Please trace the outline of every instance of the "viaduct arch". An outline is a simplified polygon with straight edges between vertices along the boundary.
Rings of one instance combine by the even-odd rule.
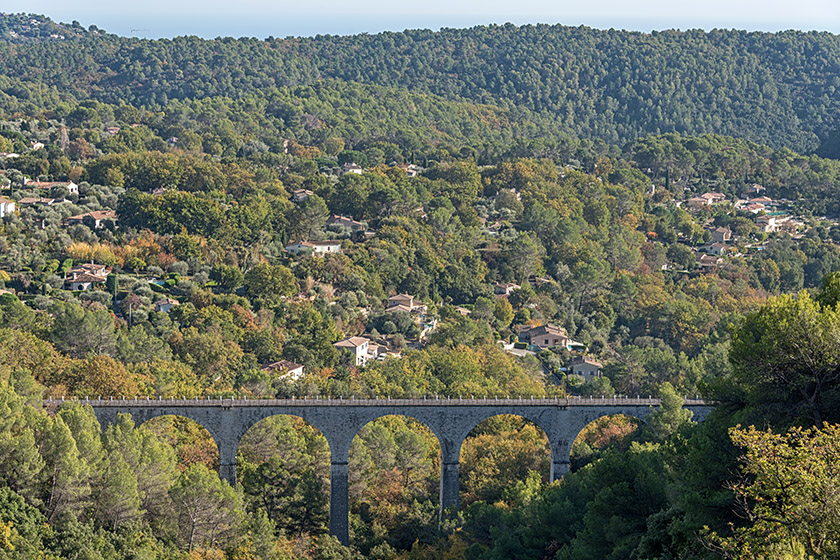
[[[236,475],[236,456],[240,440],[251,427],[262,419],[278,415],[298,416],[320,430],[327,440],[331,452],[330,493],[330,532],[346,545],[349,540],[348,455],[352,440],[362,427],[380,417],[391,415],[407,416],[424,424],[439,438],[441,453],[440,514],[458,508],[459,496],[458,476],[461,446],[472,429],[485,419],[500,415],[516,415],[532,422],[544,431],[550,443],[551,455],[550,480],[556,480],[569,471],[571,446],[579,432],[590,423],[603,416],[622,414],[646,420],[660,403],[659,399],[598,398],[510,399],[297,399],[286,400],[206,399],[155,400],[135,399],[86,399],[79,402],[91,405],[102,428],[116,421],[118,413],[130,413],[137,426],[158,416],[172,415],[190,418],[206,428],[218,445],[221,477],[234,484]],[[703,420],[713,407],[701,400],[685,400],[684,407],[694,412],[694,420]]]

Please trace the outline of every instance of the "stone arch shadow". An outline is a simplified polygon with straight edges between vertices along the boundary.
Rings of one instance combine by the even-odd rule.
[[[149,422],[160,418],[171,417],[189,420],[197,424],[207,431],[216,447],[219,457],[219,473],[221,478],[227,480],[230,484],[234,484],[234,480],[226,475],[224,450],[227,442],[220,432],[218,426],[199,415],[190,414],[181,409],[155,409],[151,408],[134,408],[130,410],[110,409],[93,409],[103,431],[110,425],[116,423],[119,414],[126,414],[130,416],[137,429]]]
[[[304,532],[320,531],[321,515],[329,513],[332,500],[330,487],[332,483],[331,461],[332,451],[330,442],[321,429],[301,415],[289,410],[253,417],[235,428],[233,439],[236,443],[236,460],[237,478],[244,491],[260,492],[266,483],[276,488],[275,484],[292,484],[306,480],[307,474],[314,474],[315,479],[308,479],[307,493],[305,506],[318,522],[312,523],[300,521],[302,518],[294,515],[289,518],[291,525],[283,527],[288,531],[300,531],[301,536]],[[283,467],[281,478],[275,478],[278,473],[270,468],[266,471],[258,466],[268,464],[278,458]],[[276,509],[267,508],[271,518],[277,513],[282,515],[284,507],[280,506]],[[245,464],[251,464],[248,472],[243,468]]]
[[[528,410],[520,410],[516,411],[503,411],[484,414],[481,419],[474,419],[470,423],[471,427],[462,434],[458,455],[460,468],[461,456],[463,445],[473,431],[480,427],[482,423],[498,418],[511,417],[524,421],[537,429],[544,437],[548,444],[548,466],[549,470],[548,477],[549,482],[553,480],[553,473],[552,469],[553,465],[554,452],[550,430],[552,425],[549,419],[538,413],[532,413]],[[460,500],[460,487],[459,489],[459,502]]]
[[[387,411],[370,418],[370,419],[359,426],[349,443],[351,446],[353,440],[360,435],[363,429],[372,423],[390,417],[394,417],[406,419],[418,424],[429,430],[434,437],[440,449],[441,457],[443,454],[444,438],[443,440],[440,426],[435,426],[435,423],[426,418],[421,414],[414,414],[410,412],[396,411]]]
[[[556,438],[550,438],[552,449],[552,473],[551,480],[557,480],[570,471],[571,465],[571,452],[573,443],[582,432],[591,424],[602,418],[614,416],[626,416],[638,420],[641,426],[647,424],[650,417],[657,409],[651,406],[642,406],[641,405],[607,409],[595,406],[590,408],[576,408],[567,412],[565,425],[558,428]]]
[[[231,440],[235,442],[233,453],[234,459],[238,452],[243,439],[253,428],[262,422],[273,418],[286,417],[299,420],[316,429],[325,438],[330,456],[333,452],[333,442],[323,428],[311,419],[307,417],[308,415],[292,410],[287,411],[274,411],[264,414],[253,415],[249,417],[244,421],[234,426],[230,430]]]
[[[441,481],[443,480],[442,475],[444,467],[443,461],[444,457],[444,448],[445,442],[442,436],[441,426],[436,425],[435,418],[430,418],[417,411],[385,410],[371,416],[369,420],[360,425],[348,445],[352,447],[352,443],[356,438],[360,438],[364,429],[376,422],[389,418],[398,418],[408,422],[410,430],[412,423],[427,430],[432,435],[437,448],[437,452],[440,462]],[[442,510],[439,500],[438,506],[439,516]]]

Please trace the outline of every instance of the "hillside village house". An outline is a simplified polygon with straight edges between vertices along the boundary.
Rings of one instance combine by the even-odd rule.
[[[709,201],[703,198],[699,197],[694,197],[687,200],[686,204],[688,208],[701,208],[709,206]]]
[[[713,255],[722,256],[732,251],[732,248],[724,243],[717,242],[703,247],[700,249],[705,252]]]
[[[413,164],[401,164],[397,167],[401,169],[410,177],[414,177],[420,172],[420,168]]]
[[[337,224],[348,229],[353,233],[364,232],[367,228],[366,224],[352,219],[348,217],[333,214],[327,221],[327,226],[335,225]]]
[[[180,302],[178,300],[170,298],[165,298],[154,303],[155,311],[160,312],[169,313],[172,309],[172,308],[180,305]]]
[[[714,242],[720,243],[724,243],[731,240],[732,236],[732,232],[730,228],[718,227],[710,231]]]
[[[546,284],[550,284],[554,282],[551,278],[543,276],[538,276],[531,274],[528,279],[529,285],[535,290]]]
[[[755,218],[755,222],[759,229],[767,233],[778,231],[777,216],[762,215]]]
[[[386,312],[391,313],[402,311],[413,315],[415,323],[419,328],[421,338],[436,328],[438,323],[437,319],[428,315],[428,310],[427,306],[410,295],[406,294],[397,294],[389,298]]]
[[[23,184],[27,187],[45,190],[50,190],[55,187],[62,187],[67,189],[68,193],[73,194],[78,193],[78,185],[71,181],[65,182],[47,182],[26,180]]]
[[[697,197],[692,198],[687,201],[687,206],[690,208],[701,208],[711,206],[726,200],[726,196],[720,193],[709,192]]]
[[[397,310],[399,308],[411,312],[425,313],[427,310],[427,306],[421,302],[415,300],[414,296],[406,294],[397,294],[389,297],[387,311]]]
[[[9,199],[4,198],[0,197],[0,218],[6,217],[6,216],[14,214],[15,210],[15,202]]]
[[[315,193],[313,191],[305,189],[298,189],[292,192],[292,200],[295,202],[302,202],[311,196]]]
[[[91,226],[95,229],[104,229],[106,220],[111,220],[116,223],[118,220],[117,212],[113,210],[107,210],[105,211],[92,211],[87,213],[69,217],[67,220],[68,225],[83,224]]]
[[[36,204],[40,205],[51,206],[58,203],[65,202],[65,200],[57,200],[52,198],[36,197],[24,197],[19,200],[18,203],[21,206],[36,205]]]
[[[263,371],[274,374],[277,378],[288,377],[295,381],[296,381],[302,377],[304,373],[304,366],[287,360],[283,360],[266,365],[260,369]]]
[[[602,364],[596,361],[586,357],[575,357],[570,363],[568,367],[568,371],[574,374],[583,376],[588,380],[600,375]]]
[[[328,253],[337,253],[341,251],[341,241],[337,240],[331,240],[329,241],[305,241],[291,244],[286,246],[285,250],[290,253],[296,255],[302,253],[312,253],[318,255]]]
[[[698,263],[700,267],[704,269],[715,268],[723,263],[723,259],[718,256],[713,255],[709,254],[701,254],[698,259]]]
[[[354,365],[359,366],[364,366],[369,359],[373,357],[369,353],[369,346],[372,342],[368,339],[363,337],[353,336],[332,344],[337,348],[342,351],[350,353],[352,356]]]
[[[391,313],[396,312],[403,312],[410,313],[412,312],[412,308],[408,306],[401,304],[390,306],[385,311]]]
[[[356,174],[360,175],[363,174],[363,169],[358,165],[354,163],[347,163],[342,166],[341,171],[342,175],[347,174]]]
[[[371,341],[368,347],[368,360],[373,359],[383,361],[387,357],[401,358],[402,354],[399,352],[389,352],[387,347]]]
[[[107,275],[112,270],[108,266],[91,262],[92,263],[84,263],[74,266],[68,270],[68,276],[77,273],[87,273],[97,275]]]
[[[556,347],[562,347],[569,351],[576,347],[582,347],[583,345],[571,339],[564,328],[548,324],[536,327],[529,328],[520,332],[520,340],[528,343],[533,347],[540,349],[546,349]]]
[[[766,196],[757,197],[749,199],[749,203],[754,204],[762,204],[766,206],[773,204],[773,200]]]
[[[764,215],[755,217],[755,223],[760,230],[769,233],[784,231],[795,235],[797,229],[796,222],[792,220],[789,216],[781,216]]]
[[[726,200],[726,196],[720,193],[712,192],[707,192],[700,196],[702,198],[708,200],[710,204],[716,204],[722,202]]]
[[[513,283],[497,283],[494,287],[494,291],[495,295],[508,296],[514,291],[521,288],[521,286],[517,284]]]
[[[65,286],[69,286],[69,289],[73,291],[87,291],[92,289],[98,284],[103,284],[106,282],[108,273],[112,269],[99,265],[81,265],[70,269],[65,279]]]

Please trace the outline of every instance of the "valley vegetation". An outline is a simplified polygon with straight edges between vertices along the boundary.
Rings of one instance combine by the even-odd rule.
[[[555,26],[514,26],[307,39],[132,40],[27,14],[0,16],[0,548],[0,558],[114,559],[457,558],[832,558],[838,549],[831,488],[836,475],[840,270],[836,101],[837,36],[816,33],[662,32],[651,35]],[[426,427],[408,418],[390,416],[368,424],[356,437],[350,451],[351,544],[345,548],[328,535],[329,449],[321,433],[296,417],[275,417],[254,425],[240,445],[236,486],[218,479],[218,452],[208,432],[183,418],[163,418],[138,426],[128,416],[102,432],[90,409],[80,404],[44,405],[67,397],[243,397],[247,398],[659,395],[663,403],[646,425],[625,417],[602,418],[582,431],[573,448],[571,473],[549,485],[549,444],[540,429],[518,417],[490,418],[471,432],[460,455],[461,512],[438,524],[439,443]],[[697,424],[681,406],[683,397],[698,395],[717,403],[711,417]],[[559,334],[553,344],[538,343],[540,328]],[[365,353],[349,349],[357,338],[367,341]]]

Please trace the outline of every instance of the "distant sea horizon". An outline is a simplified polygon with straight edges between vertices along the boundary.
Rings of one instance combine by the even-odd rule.
[[[642,18],[635,20],[630,19],[588,18],[585,22],[580,18],[570,18],[530,16],[484,16],[472,14],[458,15],[446,14],[390,15],[341,14],[328,16],[303,14],[265,15],[260,17],[243,14],[230,15],[202,14],[79,14],[67,13],[58,14],[43,14],[58,22],[69,23],[76,19],[86,28],[93,24],[111,34],[151,39],[170,38],[181,36],[196,36],[208,39],[219,37],[250,37],[263,38],[309,37],[320,35],[352,35],[365,33],[398,32],[410,29],[468,28],[487,25],[512,23],[516,25],[537,24],[576,26],[646,32],[674,29],[741,29],[749,31],[773,32],[794,29],[802,31],[826,31],[840,35],[840,23],[827,19],[821,28],[810,27],[807,22],[784,21],[688,21]]]

